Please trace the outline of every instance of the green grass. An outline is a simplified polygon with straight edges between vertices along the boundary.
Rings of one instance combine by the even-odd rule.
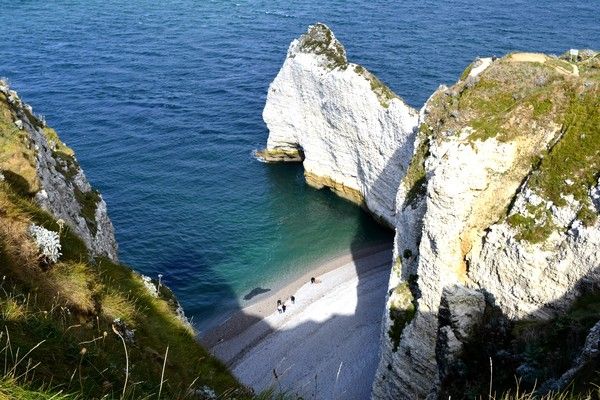
[[[14,213],[19,216],[29,219],[39,225],[56,232],[60,232],[60,239],[62,246],[62,255],[61,260],[79,262],[88,259],[87,248],[83,240],[80,238],[66,225],[61,229],[55,218],[47,212],[43,210],[30,198],[16,193],[7,183],[0,183],[0,198],[4,198],[10,203]]]
[[[473,68],[473,63],[472,63],[467,66],[467,67],[462,73],[460,77],[461,82],[462,81],[466,79],[469,75]]]
[[[533,108],[533,118],[537,119],[549,113],[552,109],[553,104],[551,99],[546,98],[541,100],[537,99],[532,99],[531,103]]]
[[[580,393],[574,392],[568,388],[562,391],[549,393],[541,395],[532,390],[533,391],[523,391],[519,389],[518,383],[517,386],[514,390],[510,390],[504,393],[500,396],[493,395],[490,400],[569,400],[595,400],[600,398],[600,390],[597,388],[591,389],[585,392]]]
[[[446,130],[460,131],[464,126],[471,126],[474,130],[469,140],[484,140],[495,138],[501,141],[512,141],[515,137],[529,134],[528,130],[515,123],[516,120],[537,119],[541,129],[553,116],[553,112],[560,113],[559,109],[554,110],[553,99],[560,103],[562,99],[560,93],[562,89],[561,85],[567,78],[550,66],[533,63],[512,63],[503,59],[495,62],[480,75],[475,85],[467,85],[465,80],[470,68],[468,67],[461,78],[448,93],[453,95],[439,95],[432,102],[434,110],[427,118],[427,123],[433,128],[436,136]],[[450,117],[451,113],[460,117]]]
[[[580,75],[585,78],[593,81],[600,84],[600,54],[596,55],[596,56],[578,63],[578,67],[580,72]]]
[[[139,275],[126,266],[114,263],[107,259],[92,259],[84,241],[66,224],[61,224],[35,202],[33,196],[39,189],[34,150],[27,130],[19,130],[14,123],[20,112],[31,115],[30,122],[42,129],[41,123],[27,109],[10,105],[5,96],[0,93],[0,169],[5,179],[0,182],[0,356],[0,398],[38,399],[59,398],[72,399],[121,398],[124,389],[126,399],[157,398],[164,366],[162,399],[182,399],[187,397],[190,389],[212,388],[221,398],[251,398],[249,391],[238,383],[225,366],[206,351],[197,341],[194,330],[175,313],[178,304],[172,292],[163,286],[158,297],[152,297]],[[33,223],[59,233],[62,254],[57,263],[48,264],[40,255],[28,232],[28,227]],[[73,151],[62,142],[54,130],[42,128],[59,171],[70,183],[79,170]],[[92,233],[96,232],[95,214],[100,195],[97,191],[82,192],[74,188],[75,196],[81,207],[81,213]],[[126,339],[127,363],[123,343],[113,327],[122,335],[128,330],[134,330],[133,339]],[[5,360],[16,366],[7,374]],[[19,362],[19,356],[27,353],[27,358]]]
[[[573,64],[565,60],[550,58],[544,63],[547,65],[554,68],[558,68],[564,70],[569,73],[571,73],[574,71]]]
[[[484,80],[480,80],[475,86],[474,90],[467,91],[461,99],[461,103],[460,108],[467,108],[472,113],[477,115],[471,122],[471,126],[475,129],[475,133],[471,135],[472,140],[485,140],[492,137],[501,137],[506,133],[503,126],[507,114],[517,103],[512,94],[501,89],[493,82],[488,82]]]
[[[488,304],[481,324],[475,328],[475,332],[464,346],[462,353],[454,363],[446,366],[448,372],[442,381],[442,398],[487,398],[490,391],[490,357],[492,361],[493,379],[491,391],[493,399],[511,400],[532,399],[561,400],[594,399],[598,391],[600,365],[592,363],[586,366],[577,374],[569,386],[558,393],[553,393],[543,397],[534,391],[549,379],[557,379],[572,366],[574,359],[579,355],[590,329],[597,323],[600,313],[600,292],[596,289],[586,292],[559,316],[546,320],[535,319],[513,320],[506,318],[498,308]],[[524,365],[532,367],[529,372],[518,374],[517,369]]]
[[[572,93],[564,115],[560,139],[541,160],[539,168],[532,173],[528,185],[533,191],[558,206],[567,206],[566,196],[572,196],[579,204],[576,216],[587,226],[595,224],[598,218],[598,213],[591,201],[589,194],[590,187],[596,186],[600,172],[600,86],[595,85],[582,92],[578,87],[570,89]],[[556,229],[546,208],[535,208],[531,216],[513,215],[508,219],[509,224],[519,230],[518,238],[534,243],[543,242]]]
[[[369,80],[371,89],[377,96],[381,105],[385,108],[389,107],[391,100],[399,97],[387,86],[383,83],[373,74],[369,74]]]
[[[48,142],[52,146],[52,155],[57,160],[56,169],[64,175],[66,179],[70,181],[76,176],[80,169],[75,157],[74,151],[63,143],[54,129],[45,126],[42,131]]]
[[[7,171],[17,175],[22,179],[21,187],[23,192],[32,193],[39,190],[39,184],[36,173],[36,164],[34,151],[32,147],[27,145],[29,140],[25,130],[19,130],[16,126],[14,122],[18,117],[4,94],[0,93],[0,171]]]
[[[572,64],[564,61],[551,59],[545,63],[513,63],[506,57],[495,62],[481,74],[476,84],[468,85],[461,80],[446,92],[439,93],[430,101],[425,123],[430,129],[430,137],[435,140],[444,140],[447,135],[455,135],[466,127],[472,127],[474,131],[465,138],[466,142],[483,141],[493,138],[501,142],[515,142],[518,151],[514,166],[515,172],[524,173],[522,180],[529,174],[527,185],[534,193],[560,207],[568,204],[564,197],[571,195],[579,204],[576,210],[578,218],[588,227],[597,222],[598,214],[589,197],[589,189],[597,183],[600,171],[600,83],[593,79],[600,70],[594,63],[594,58],[579,63],[580,77],[562,73],[555,68],[572,71]],[[549,211],[539,206],[522,215],[510,215],[507,222],[516,229],[518,239],[534,243],[542,243],[560,227],[553,221]],[[411,190],[409,200],[418,197],[424,174],[421,168],[420,155],[417,151],[404,181]],[[548,140],[543,136],[554,132],[555,137]]]
[[[304,398],[295,394],[286,392],[279,391],[274,388],[270,388],[261,392],[254,397],[254,400],[304,400]]]
[[[585,201],[589,188],[597,183],[598,175],[600,169],[600,86],[596,86],[583,93],[572,93],[563,123],[562,138],[551,150],[543,160],[538,171],[532,178],[530,186],[539,191],[545,197],[559,206],[567,204],[562,195],[572,194],[578,201]],[[567,180],[574,181],[571,185],[566,184]]]
[[[77,400],[82,398],[80,396],[73,394],[65,394],[58,390],[47,389],[43,387],[39,388],[29,387],[29,385],[24,384],[9,378],[0,378],[0,399],[5,400]]]
[[[369,81],[370,87],[377,97],[379,102],[382,107],[387,108],[389,107],[390,103],[393,99],[400,98],[389,87],[382,82],[373,74],[369,71],[363,67],[359,65],[354,65],[354,71]]]
[[[122,342],[112,331],[113,318],[121,318],[128,329],[135,329],[134,340],[127,343],[129,360],[129,379],[128,397],[137,398],[149,395],[156,396],[160,381],[165,351],[169,347],[162,398],[184,398],[188,386],[201,387],[205,385],[212,388],[218,393],[238,393],[238,398],[248,398],[248,394],[231,375],[225,366],[204,350],[196,341],[194,332],[178,318],[175,312],[176,303],[171,292],[162,289],[160,298],[153,297],[146,289],[140,276],[127,267],[102,259],[88,262],[88,251],[83,242],[67,228],[63,228],[60,236],[63,254],[58,263],[48,269],[26,264],[23,253],[5,250],[14,242],[7,230],[0,234],[0,275],[5,276],[0,293],[0,329],[10,332],[11,345],[22,354],[43,340],[43,344],[31,354],[32,362],[40,364],[35,368],[35,378],[28,382],[29,387],[40,387],[51,383],[53,387],[88,398],[97,398],[105,394],[117,398],[123,388],[126,376],[124,370],[126,364]],[[5,211],[0,222],[5,229],[10,221],[20,222],[25,227],[30,221],[59,232],[59,224],[31,200],[14,192],[8,184],[0,183],[0,203]]]
[[[63,143],[54,129],[45,126],[42,130],[44,135],[49,143],[53,143],[55,147],[54,151],[59,152],[65,155],[65,156],[74,157],[74,151]]]

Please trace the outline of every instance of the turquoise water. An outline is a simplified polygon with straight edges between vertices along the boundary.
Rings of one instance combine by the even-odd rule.
[[[240,0],[236,2],[179,0],[158,2],[148,0],[110,1],[0,1],[0,76],[5,76],[37,112],[41,112],[75,150],[89,178],[103,193],[116,229],[121,259],[147,275],[163,274],[201,330],[244,303],[238,299],[255,286],[271,287],[273,281],[301,274],[309,264],[347,250],[390,239],[390,235],[371,221],[361,210],[326,193],[305,187],[300,166],[269,166],[252,159],[251,151],[264,145],[268,133],[261,117],[267,89],[284,59],[289,42],[318,20],[329,24],[346,47],[351,59],[368,67],[410,104],[418,107],[440,83],[451,83],[475,57],[521,50],[561,53],[571,47],[600,48],[599,2],[550,1],[542,5],[527,0],[442,2],[409,0],[403,2]]]

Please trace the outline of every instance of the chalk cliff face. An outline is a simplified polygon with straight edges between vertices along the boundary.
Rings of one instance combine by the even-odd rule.
[[[381,339],[381,360],[373,388],[373,398],[423,398],[451,394],[453,381],[467,380],[474,361],[466,356],[481,336],[490,333],[504,336],[493,347],[483,349],[505,364],[510,376],[533,377],[553,389],[560,387],[560,375],[542,366],[556,359],[533,359],[515,346],[525,340],[518,329],[525,321],[538,327],[556,318],[569,318],[578,298],[597,295],[600,281],[600,102],[600,56],[587,50],[575,61],[540,54],[518,53],[498,59],[477,59],[452,87],[441,86],[417,114],[394,96],[384,103],[362,71],[347,61],[342,47],[325,25],[316,25],[290,46],[287,59],[269,91],[264,117],[270,132],[264,158],[269,161],[291,161],[303,159],[308,183],[328,187],[361,203],[396,229],[394,259]],[[581,329],[587,331],[593,326],[588,319]],[[576,358],[562,355],[562,363]]]
[[[6,82],[0,80],[0,109],[4,121],[11,125],[14,135],[3,143],[4,158],[0,161],[0,171],[5,179],[10,180],[34,198],[41,207],[57,218],[62,219],[78,236],[82,238],[93,256],[104,256],[117,261],[117,248],[113,226],[108,216],[105,202],[100,194],[91,187],[78,163],[72,150],[61,141],[54,130],[48,127],[42,117],[35,116],[30,106],[22,102],[16,92],[10,89]],[[24,141],[26,150],[21,152],[21,146],[15,146],[10,141]]]
[[[497,307],[507,320],[552,318],[566,311],[589,286],[600,281],[598,252],[600,248],[597,197],[599,134],[598,83],[591,80],[597,72],[581,77],[577,65],[542,55],[518,54],[493,61],[489,59],[480,60],[451,88],[442,87],[429,100],[421,112],[420,135],[410,172],[421,176],[420,184],[410,173],[403,181],[397,199],[396,250],[397,264],[390,281],[391,294],[382,339],[382,356],[373,394],[375,398],[402,398],[425,397],[437,394],[449,372],[448,368],[462,352],[472,330],[481,323],[486,308]],[[415,280],[412,293],[417,312],[406,319],[406,309],[395,307],[395,298],[404,294],[395,290],[405,282]]]
[[[324,24],[316,24],[290,45],[284,64],[269,89],[263,116],[270,131],[266,149],[258,154],[268,161],[303,160],[307,183],[318,188],[328,187],[343,197],[365,206],[378,218],[392,226],[394,222],[396,192],[401,178],[408,165],[413,149],[414,136],[418,117],[417,112],[407,105],[365,68],[348,62],[344,48],[329,29]]]

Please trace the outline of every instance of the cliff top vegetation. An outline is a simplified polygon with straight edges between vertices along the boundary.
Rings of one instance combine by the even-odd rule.
[[[457,139],[469,144],[490,139],[515,144],[519,152],[518,168],[527,169],[527,188],[544,199],[544,204],[528,206],[528,212],[512,214],[507,221],[519,231],[518,238],[534,243],[542,242],[558,229],[550,214],[550,206],[562,207],[568,204],[577,208],[578,218],[588,227],[596,221],[598,213],[589,196],[590,189],[597,184],[600,168],[600,55],[589,50],[584,56],[573,60],[533,53],[514,53],[498,59],[477,76],[472,76],[473,63],[466,69],[457,83],[450,87],[436,92],[426,107],[425,126],[429,132],[429,140]]]

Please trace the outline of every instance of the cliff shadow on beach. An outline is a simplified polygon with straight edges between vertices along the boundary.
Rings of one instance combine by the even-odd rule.
[[[277,314],[275,298],[268,294],[259,295],[270,301],[266,318],[246,310],[243,303],[230,319],[203,337],[202,342],[228,365],[243,383],[258,390],[269,388],[309,398],[322,399],[360,399],[369,397],[379,362],[382,341],[393,341],[393,333],[383,329],[388,282],[392,268],[391,240],[377,247],[365,248],[359,231],[350,246],[345,270],[352,269],[352,274],[340,278],[340,266],[332,272],[322,272],[314,277],[321,282],[311,286],[308,277],[299,291],[280,292],[282,300],[287,300],[288,312]],[[465,394],[484,395],[489,391],[490,374],[494,375],[491,389],[498,394],[514,388],[515,377],[521,380],[521,389],[528,390],[539,388],[550,391],[573,380],[580,382],[582,375],[593,375],[599,366],[598,357],[577,358],[590,330],[598,320],[600,301],[596,270],[585,277],[569,292],[542,307],[544,313],[556,314],[567,299],[578,298],[561,316],[543,320],[536,317],[537,312],[518,320],[508,318],[496,304],[492,295],[482,290],[485,300],[485,307],[481,319],[473,324],[473,334],[461,344],[464,351],[449,358],[446,338],[439,335],[446,329],[454,329],[445,297],[441,298],[440,315],[420,315],[424,319],[432,322],[437,336],[436,355],[440,384],[439,393],[461,399]],[[393,377],[401,366],[389,364],[381,377]],[[313,304],[303,303],[310,295],[311,289],[320,294]],[[296,295],[296,304],[289,304],[290,295]],[[264,165],[270,169],[278,169],[281,165]],[[495,368],[490,371],[490,360]]]
[[[373,245],[364,246],[364,233],[357,229],[344,257],[334,266],[322,269],[317,264],[312,274],[305,274],[303,287],[291,287],[289,293],[276,292],[263,294],[256,297],[272,303],[266,305],[272,315],[265,318],[239,304],[239,309],[227,321],[203,335],[202,342],[230,367],[243,383],[256,388],[272,387],[309,398],[366,398],[370,396],[371,388],[379,360],[379,345],[389,277],[392,266],[392,251],[393,231],[381,224],[380,230],[387,232],[387,239]],[[275,293],[280,293],[288,308],[285,314],[277,314]],[[373,219],[366,210],[357,210],[363,218]],[[288,167],[280,165],[264,165],[269,170]],[[291,304],[288,298],[292,295],[296,295],[296,304]],[[334,196],[328,190],[318,192],[324,196]],[[310,285],[310,276],[315,276],[317,283]],[[377,191],[379,182],[375,182],[373,190]],[[394,165],[388,168],[398,168]]]

